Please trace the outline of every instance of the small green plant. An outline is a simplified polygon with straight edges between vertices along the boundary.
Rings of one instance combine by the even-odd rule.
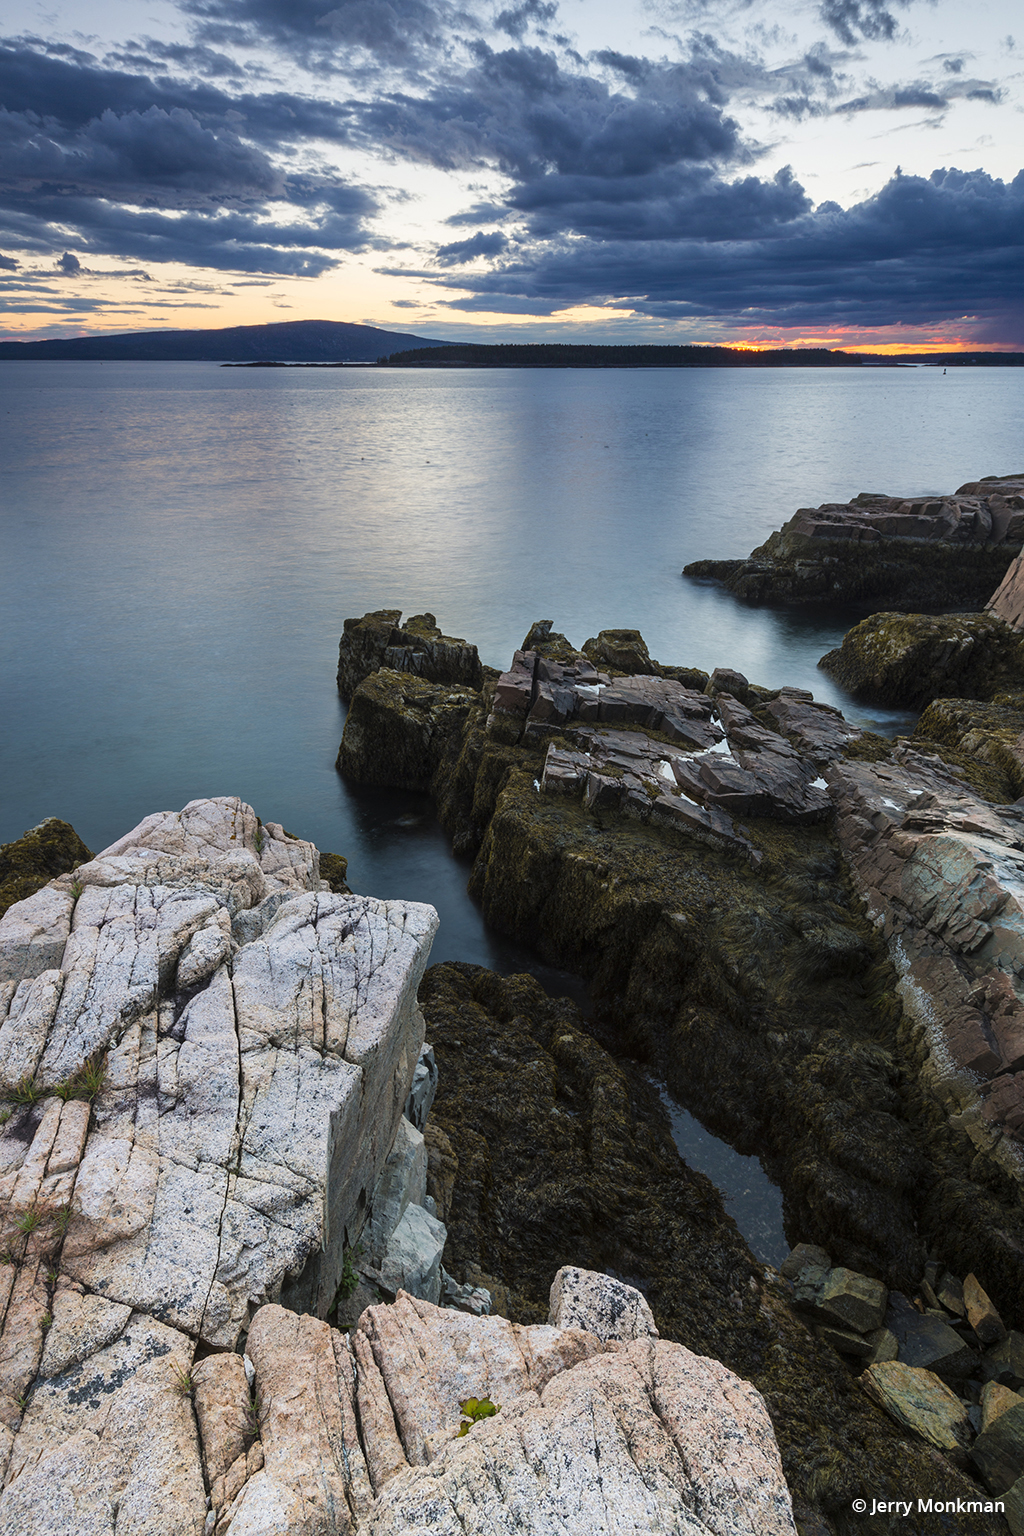
[[[0,1126],[5,1125],[9,1120],[13,1112],[12,1108],[9,1106],[5,1106],[0,1112]]]
[[[246,1449],[261,1439],[261,1419],[262,1405],[258,1391],[254,1390],[250,1396],[246,1411],[246,1439],[248,1443]]]
[[[30,1235],[38,1229],[43,1219],[43,1211],[38,1207],[34,1207],[22,1213],[15,1221],[15,1225],[20,1232],[25,1235]]]
[[[500,1412],[500,1405],[496,1405],[487,1397],[480,1399],[472,1397],[459,1402],[460,1410],[463,1417],[463,1421],[458,1432],[457,1439],[466,1436],[476,1423]]]
[[[344,1301],[349,1299],[355,1292],[360,1282],[360,1277],[352,1261],[361,1255],[363,1250],[361,1244],[353,1248],[346,1248],[344,1253],[343,1264],[338,1291],[338,1299]]]
[[[90,1101],[100,1092],[106,1077],[106,1057],[101,1054],[92,1058],[68,1078],[54,1087],[53,1092],[65,1102],[76,1099]]]
[[[54,1221],[57,1234],[61,1239],[65,1236],[71,1221],[72,1215],[70,1204],[66,1204],[59,1208],[55,1214]]]
[[[52,1326],[53,1318],[51,1313],[47,1310],[42,1316],[40,1320],[40,1326],[44,1332],[48,1330]]]
[[[26,1390],[16,1397],[16,1401],[19,1412],[24,1413],[28,1403],[29,1397],[28,1391]]]
[[[24,1105],[31,1105],[37,1102],[43,1095],[43,1088],[37,1084],[33,1075],[27,1073],[14,1088],[10,1091],[9,1096],[15,1104]]]
[[[0,1253],[0,1264],[16,1266],[19,1262],[19,1257],[9,1242],[4,1249]]]
[[[265,839],[262,824],[259,824],[253,839],[255,850],[259,856],[263,853]]]
[[[174,1380],[174,1391],[183,1397],[191,1397],[194,1390],[194,1383],[191,1371],[172,1361],[171,1370]]]
[[[76,875],[71,884],[71,893],[75,901],[79,899],[84,891],[84,887],[83,883]]]

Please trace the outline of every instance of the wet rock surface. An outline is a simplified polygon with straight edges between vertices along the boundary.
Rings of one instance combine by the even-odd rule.
[[[684,576],[718,581],[742,600],[755,605],[834,602],[881,602],[902,609],[943,606],[984,607],[1024,543],[1024,474],[968,482],[951,495],[904,499],[864,492],[847,503],[801,509],[745,560],[701,560],[685,566]]]

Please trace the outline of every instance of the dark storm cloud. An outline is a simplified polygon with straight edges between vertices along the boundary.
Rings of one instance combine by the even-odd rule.
[[[476,23],[463,9],[442,3],[431,4],[426,0],[343,0],[333,7],[328,0],[184,0],[181,9],[195,20],[200,41],[218,47],[269,45],[288,53],[310,68],[327,68],[336,60],[342,66],[350,64],[351,49],[359,50],[379,62],[400,66],[413,64],[424,55],[437,55],[447,48],[452,27],[475,28]]]
[[[351,109],[344,104],[282,91],[230,94],[212,84],[105,67],[95,64],[78,64],[46,54],[20,40],[0,44],[0,103],[10,113],[34,114],[42,123],[68,129],[82,128],[108,111],[118,114],[184,108],[206,126],[227,125],[270,149],[314,137],[341,143],[349,139]]]
[[[624,305],[649,315],[672,318],[729,318],[737,323],[801,326],[877,326],[933,324],[966,316],[1019,321],[1024,285],[1024,171],[1009,185],[980,172],[941,170],[926,178],[896,175],[878,195],[846,211],[831,203],[779,222],[752,238],[743,232],[738,199],[732,234],[723,239],[640,240],[624,238],[553,243],[517,254],[485,273],[434,274],[434,283],[470,290],[470,297],[454,299],[455,308],[520,313],[523,303],[546,306],[544,313],[581,303]],[[762,195],[749,180],[746,185],[753,200]]]
[[[445,169],[493,166],[522,182],[551,173],[608,178],[644,174],[679,162],[729,158],[740,153],[739,127],[723,110],[722,94],[706,68],[685,65],[653,66],[642,91],[618,92],[592,74],[566,70],[554,53],[533,46],[498,51],[478,42],[475,66],[421,96],[393,93],[365,105],[359,125],[367,139]]]
[[[534,237],[555,237],[567,230],[601,240],[625,238],[635,241],[695,239],[710,241],[756,236],[809,210],[810,201],[787,167],[767,181],[753,176],[729,184],[703,166],[614,179],[550,175],[514,191],[509,202],[527,216],[528,229]]]
[[[449,243],[438,248],[434,257],[440,265],[448,266],[469,261],[475,258],[500,255],[507,249],[509,241],[506,235],[500,231],[489,232],[478,231],[475,235],[465,240]]]
[[[61,248],[72,230],[76,247],[84,252],[193,263],[219,268],[313,275],[337,264],[336,251],[362,249],[368,242],[367,222],[378,209],[372,193],[335,177],[295,170],[295,163],[271,156],[308,136],[345,139],[344,109],[335,104],[283,93],[229,95],[209,83],[148,76],[50,56],[23,45],[0,47],[0,229],[8,243],[38,250]]]
[[[881,0],[823,0],[818,12],[827,26],[848,46],[852,46],[860,38],[871,40],[892,40],[897,35],[898,25],[896,18]]]

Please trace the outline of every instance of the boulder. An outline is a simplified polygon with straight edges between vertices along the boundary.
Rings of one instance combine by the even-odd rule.
[[[639,1291],[610,1276],[584,1271],[572,1266],[560,1269],[553,1280],[550,1295],[549,1325],[561,1328],[579,1328],[605,1341],[612,1339],[628,1342],[640,1338],[658,1338],[658,1330],[646,1299]]]
[[[1012,1329],[1005,1338],[988,1349],[983,1357],[983,1369],[986,1380],[991,1380],[1018,1390],[1024,1388],[1024,1333]]]
[[[822,1288],[818,1302],[818,1310],[830,1321],[863,1335],[883,1327],[888,1293],[886,1287],[880,1282],[838,1266],[830,1272]]]
[[[960,1451],[970,1440],[970,1427],[966,1407],[939,1377],[929,1370],[910,1366],[899,1359],[870,1365],[859,1379],[867,1394],[894,1419],[942,1451]]]
[[[627,629],[609,629],[600,631],[597,637],[589,639],[583,645],[583,652],[597,668],[625,674],[660,675],[660,667],[650,658],[647,646],[639,630]]]
[[[1018,1407],[1022,1401],[1019,1394],[996,1382],[988,1381],[981,1390],[980,1405],[982,1411],[981,1430],[986,1430],[1001,1414],[1009,1409]]]
[[[951,1327],[936,1316],[919,1313],[905,1297],[895,1292],[889,1295],[885,1326],[897,1340],[900,1364],[909,1367],[917,1367],[948,1382],[959,1381],[973,1374],[978,1364],[978,1356]]]
[[[1024,662],[1019,635],[994,614],[957,614],[936,616],[913,613],[876,613],[847,631],[840,647],[822,657],[818,665],[855,697],[871,704],[919,710],[938,697],[992,698],[997,693],[1024,686]]]
[[[902,608],[981,608],[1004,576],[1024,542],[1024,477],[1016,475],[969,483],[951,495],[902,498],[863,492],[850,501],[801,509],[745,560],[701,560],[685,566],[683,574],[696,579],[719,581],[743,601],[753,604],[782,604],[868,602]]]
[[[981,1343],[985,1345],[996,1343],[1006,1336],[1006,1331],[998,1312],[974,1274],[968,1274],[963,1285],[963,1298],[967,1319]]]
[[[340,644],[337,680],[339,692],[344,700],[349,701],[360,684],[375,671],[385,669],[411,673],[429,682],[457,685],[476,690],[482,688],[483,672],[476,646],[442,635],[433,614],[411,616],[402,626],[400,610],[381,610],[345,620]]]
[[[816,1270],[827,1271],[832,1268],[832,1261],[826,1250],[814,1244],[798,1243],[779,1267],[781,1276],[795,1282],[803,1270],[809,1266]]]
[[[1004,1494],[1024,1473],[1024,1400],[1019,1400],[1017,1405],[1008,1409],[992,1419],[975,1441],[971,1449],[971,1458],[989,1490],[996,1495]]]

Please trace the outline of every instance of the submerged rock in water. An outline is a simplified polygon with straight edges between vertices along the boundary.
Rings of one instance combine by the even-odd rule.
[[[683,575],[719,581],[742,600],[754,604],[873,602],[906,609],[934,606],[984,607],[1024,543],[1024,476],[1014,475],[967,483],[952,495],[904,499],[864,492],[847,503],[801,509],[745,560],[700,560],[685,566]]]

